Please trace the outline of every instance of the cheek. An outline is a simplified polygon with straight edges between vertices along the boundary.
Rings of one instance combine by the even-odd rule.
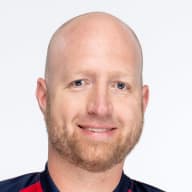
[[[141,115],[141,104],[142,103],[138,102],[138,99],[132,98],[127,98],[125,99],[120,101],[114,105],[114,112],[121,122],[122,124],[123,122],[124,126],[128,125],[128,126],[135,122],[139,120]]]
[[[78,94],[76,95],[68,94],[64,93],[66,94],[61,94],[56,97],[54,102],[53,105],[55,106],[53,106],[55,114],[57,114],[57,117],[61,120],[59,121],[64,121],[65,123],[69,123],[75,119],[78,114],[82,113],[85,103],[85,98],[83,97],[78,96]]]

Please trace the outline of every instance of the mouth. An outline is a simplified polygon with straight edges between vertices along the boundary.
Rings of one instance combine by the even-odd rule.
[[[84,135],[90,137],[92,139],[100,139],[98,140],[103,139],[101,140],[106,139],[112,137],[112,136],[115,132],[118,129],[114,126],[108,125],[86,125],[84,124],[82,125],[83,124],[79,125],[78,126],[83,134]]]
[[[79,128],[83,129],[83,130],[95,133],[103,133],[115,130],[117,128],[113,127],[109,127],[111,128],[107,127],[109,128],[103,127],[95,127],[91,126],[93,127],[89,126],[85,126],[79,125]]]

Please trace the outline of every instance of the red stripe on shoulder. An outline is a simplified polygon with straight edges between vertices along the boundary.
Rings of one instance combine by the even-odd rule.
[[[40,182],[37,182],[33,184],[19,191],[22,192],[43,192]]]

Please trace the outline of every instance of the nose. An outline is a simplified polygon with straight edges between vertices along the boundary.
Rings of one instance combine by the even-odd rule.
[[[88,114],[93,115],[95,115],[99,117],[106,117],[111,115],[112,113],[113,107],[112,105],[110,96],[108,91],[106,87],[102,86],[98,87],[92,89],[94,90],[91,90],[90,97],[89,95],[87,110]]]

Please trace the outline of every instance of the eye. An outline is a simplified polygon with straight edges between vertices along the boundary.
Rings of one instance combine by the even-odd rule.
[[[125,89],[126,88],[126,84],[122,82],[117,82],[117,85],[116,85],[118,89]]]
[[[116,81],[118,82],[113,82],[112,87],[114,89],[120,91],[124,91],[129,90],[129,85],[127,83],[120,81]]]
[[[77,87],[83,86],[85,84],[85,80],[79,79],[80,80],[76,80],[72,82],[72,86]]]
[[[85,79],[79,79],[72,81],[69,85],[69,87],[74,88],[80,88],[86,86],[88,83],[89,82]]]

